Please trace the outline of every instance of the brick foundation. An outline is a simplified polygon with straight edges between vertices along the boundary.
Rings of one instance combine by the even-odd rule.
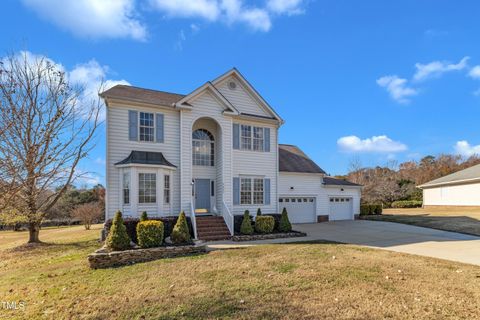
[[[317,222],[319,223],[324,222],[328,222],[329,220],[329,216],[327,215],[318,215],[317,218]]]

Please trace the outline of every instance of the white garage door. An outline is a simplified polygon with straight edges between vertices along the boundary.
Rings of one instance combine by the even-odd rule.
[[[309,223],[316,222],[316,205],[315,207],[316,199],[313,197],[283,197],[279,199],[279,207],[281,212],[285,207],[288,213],[289,219],[292,223]]]
[[[341,220],[353,220],[353,211],[352,198],[344,197],[330,197],[330,214],[329,219],[330,221]]]

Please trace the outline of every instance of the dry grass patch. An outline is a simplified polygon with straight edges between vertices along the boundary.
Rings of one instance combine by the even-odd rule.
[[[443,208],[431,208],[425,209],[421,208],[405,209],[385,209],[382,216],[366,216],[365,218],[368,220],[395,222],[436,229],[464,233],[480,236],[480,210],[477,208]]]
[[[480,268],[457,263],[347,245],[323,243],[306,243],[256,246],[243,249],[217,251],[204,255],[161,260],[130,266],[104,270],[89,270],[85,257],[98,246],[96,239],[99,231],[72,230],[71,240],[21,251],[0,250],[0,291],[4,300],[25,300],[27,304],[25,312],[0,311],[0,318],[95,319],[313,319],[325,318],[346,319],[358,318],[371,319],[400,318],[404,319],[475,318],[480,314]]]

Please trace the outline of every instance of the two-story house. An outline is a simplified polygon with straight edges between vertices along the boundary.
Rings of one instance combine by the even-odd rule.
[[[145,210],[150,216],[172,216],[184,210],[192,219],[194,225],[199,216],[212,216],[223,217],[229,233],[233,234],[233,215],[242,215],[247,208],[253,215],[260,207],[263,213],[278,213],[286,206],[292,222],[313,222],[338,219],[352,219],[359,211],[360,187],[345,181],[325,177],[325,172],[296,147],[278,144],[278,129],[285,122],[240,73],[235,68],[213,80],[207,82],[189,94],[183,95],[122,85],[115,86],[101,94],[107,107],[106,194],[106,219],[112,218],[116,210],[120,210],[127,216],[135,217]]]

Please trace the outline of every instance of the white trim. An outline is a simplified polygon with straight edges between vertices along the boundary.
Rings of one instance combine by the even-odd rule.
[[[129,164],[116,164],[115,167],[120,168],[129,168],[133,167],[140,168],[152,168],[154,169],[159,168],[172,171],[176,171],[177,168],[163,165],[147,164],[127,163]]]
[[[424,188],[426,189],[431,188],[438,187],[446,185],[459,185],[473,183],[480,182],[480,177],[478,178],[464,179],[460,180],[445,182],[441,182],[430,184],[428,183],[417,186],[417,188],[423,189]]]

